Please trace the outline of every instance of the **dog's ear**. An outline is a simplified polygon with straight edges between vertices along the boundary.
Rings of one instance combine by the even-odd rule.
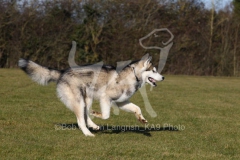
[[[145,66],[147,70],[151,65],[151,61],[152,57],[150,56],[149,55],[147,59],[144,59],[144,68]],[[147,53],[147,55],[148,55],[148,54]],[[144,57],[145,57],[145,56],[144,55]]]
[[[149,63],[152,59],[152,56],[149,56],[149,53],[145,54],[141,59],[143,61],[149,61]]]
[[[141,61],[144,61],[148,59],[149,58],[149,54],[148,53],[144,55],[141,59]]]
[[[150,62],[147,68],[147,70],[152,66],[152,62],[151,64]]]
[[[148,59],[149,58],[149,54],[148,53],[144,55],[141,59],[141,61],[144,61]]]

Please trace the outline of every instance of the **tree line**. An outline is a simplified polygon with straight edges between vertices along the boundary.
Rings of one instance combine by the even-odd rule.
[[[68,62],[68,56],[73,40],[77,42],[77,50],[75,60],[80,65],[95,63],[100,61],[115,66],[118,61],[135,60],[148,53],[153,57],[153,64],[157,66],[159,59],[159,50],[145,50],[139,43],[139,39],[145,36],[154,29],[159,28],[167,28],[174,34],[173,46],[170,50],[166,64],[162,73],[167,74],[203,75],[224,76],[240,76],[240,56],[239,45],[240,47],[239,19],[240,15],[239,0],[235,0],[228,6],[219,10],[215,10],[214,3],[212,9],[207,9],[201,1],[197,0],[86,0],[56,0],[52,1],[48,0],[44,1],[37,0],[31,1],[25,0],[21,1],[13,0],[0,0],[0,68],[13,68],[17,67],[17,62],[20,57],[33,60],[41,64],[52,68],[63,69],[69,67]],[[170,36],[167,32],[160,32],[157,37],[150,36],[148,40],[144,41],[144,46],[153,45],[163,47],[165,46],[161,43],[169,40]]]

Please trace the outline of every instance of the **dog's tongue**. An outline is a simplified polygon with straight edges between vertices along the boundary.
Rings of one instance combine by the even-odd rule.
[[[152,82],[154,82],[155,84],[156,80],[152,78],[151,78],[150,78]]]

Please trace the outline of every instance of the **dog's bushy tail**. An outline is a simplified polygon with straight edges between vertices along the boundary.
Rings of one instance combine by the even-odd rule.
[[[49,69],[38,64],[32,61],[23,59],[20,59],[18,62],[18,66],[31,77],[32,80],[42,85],[46,85],[50,82],[53,81],[57,82],[61,75],[61,72],[57,70]]]

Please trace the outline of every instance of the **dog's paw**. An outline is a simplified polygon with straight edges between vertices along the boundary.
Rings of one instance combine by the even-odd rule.
[[[145,119],[140,118],[138,119],[139,121],[140,122],[144,124],[148,123],[149,122]]]
[[[135,112],[136,118],[137,116],[138,121],[144,124],[145,124],[149,122],[141,115],[143,114],[136,114]]]
[[[89,114],[95,117],[101,118],[102,116],[102,114],[96,111],[93,111]]]
[[[87,133],[89,134],[85,134],[85,136],[94,137],[95,137],[95,135],[91,133]]]
[[[98,126],[94,127],[93,126],[93,130],[100,130],[100,127]]]
[[[94,137],[96,136],[90,132],[87,128],[83,128],[85,129],[82,129],[82,131],[85,136]]]
[[[94,124],[90,125],[88,125],[88,129],[89,128],[93,130],[100,130],[100,127],[98,125]]]

